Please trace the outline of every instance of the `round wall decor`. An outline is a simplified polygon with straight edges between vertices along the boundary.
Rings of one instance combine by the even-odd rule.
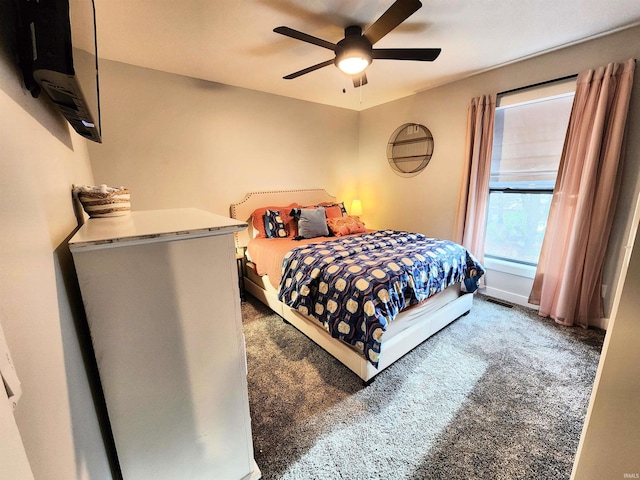
[[[405,177],[410,177],[416,175],[426,168],[432,156],[434,148],[434,141],[433,136],[427,127],[419,124],[409,123],[401,126],[394,131],[389,140],[387,148],[387,158],[392,169],[398,174]]]

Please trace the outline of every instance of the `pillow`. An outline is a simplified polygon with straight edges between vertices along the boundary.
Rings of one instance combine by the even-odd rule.
[[[357,233],[362,233],[366,232],[364,223],[359,220],[359,217],[355,216],[348,216],[344,217],[327,219],[327,224],[334,236],[342,236]]]
[[[298,220],[298,237],[307,238],[312,238],[329,235],[325,211],[326,210],[322,207],[307,209],[294,209],[295,216]]]
[[[332,218],[337,218],[347,216],[347,213],[343,203],[335,203],[325,202],[318,205],[323,206],[325,209],[327,219]]]
[[[264,222],[264,218],[266,210],[279,211],[283,223],[288,236],[295,236],[295,229],[293,220],[288,213],[295,207],[299,207],[298,203],[293,203],[287,206],[272,206],[262,207],[254,211],[251,216],[252,218],[252,224],[256,233],[255,238],[267,238],[266,230]]]
[[[286,227],[282,219],[281,214],[279,210],[274,210],[266,209],[264,216],[264,221],[265,231],[267,238],[286,238],[288,234]]]

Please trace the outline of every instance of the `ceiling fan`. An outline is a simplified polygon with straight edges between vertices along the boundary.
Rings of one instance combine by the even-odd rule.
[[[383,60],[434,61],[442,50],[438,48],[412,48],[374,49],[372,46],[399,25],[421,7],[422,3],[418,0],[396,0],[389,9],[363,32],[361,26],[353,25],[345,28],[345,37],[336,44],[284,26],[275,28],[274,32],[299,40],[331,50],[335,53],[335,58],[314,65],[285,76],[284,79],[293,79],[329,65],[334,64],[345,73],[352,76],[354,87],[359,87],[368,83],[365,71],[374,59]]]

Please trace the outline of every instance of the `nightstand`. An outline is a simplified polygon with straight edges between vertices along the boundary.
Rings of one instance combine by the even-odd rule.
[[[236,259],[238,274],[238,278],[239,282],[238,282],[240,297],[241,301],[245,301],[245,295],[244,272],[244,267],[245,249],[242,247],[236,247]]]

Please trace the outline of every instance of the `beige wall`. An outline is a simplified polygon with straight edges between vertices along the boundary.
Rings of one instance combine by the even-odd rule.
[[[358,112],[351,111],[179,76],[110,61],[102,61],[100,67],[103,137],[103,144],[91,144],[89,148],[96,183],[127,186],[132,191],[132,209],[140,210],[190,206],[228,216],[230,203],[241,200],[247,192],[258,190],[322,187],[348,201],[355,194],[358,156]]]
[[[71,202],[71,184],[93,182],[85,140],[69,131],[67,122],[42,98],[36,99],[22,89],[20,76],[10,61],[4,45],[0,43],[0,223],[0,317],[17,372],[22,383],[23,395],[14,413],[35,478],[42,480],[110,478],[110,473],[82,356],[76,322],[83,321],[74,272],[66,241],[77,225]]]
[[[640,58],[640,27],[635,28],[477,75],[394,102],[366,110],[360,114],[360,194],[366,214],[365,219],[372,225],[416,230],[429,235],[452,239],[463,164],[467,106],[471,98],[483,94],[492,94],[570,75],[614,61],[624,61],[630,58]],[[640,90],[636,77],[636,86],[633,90],[627,127],[629,133],[619,201],[605,271],[605,284],[610,285],[606,300],[606,313],[611,312],[611,299],[619,273],[623,244],[628,235],[632,205],[640,188]],[[416,177],[402,178],[392,173],[386,158],[386,145],[391,134],[398,126],[409,122],[421,123],[428,127],[434,135],[435,145],[434,154],[427,168]]]

